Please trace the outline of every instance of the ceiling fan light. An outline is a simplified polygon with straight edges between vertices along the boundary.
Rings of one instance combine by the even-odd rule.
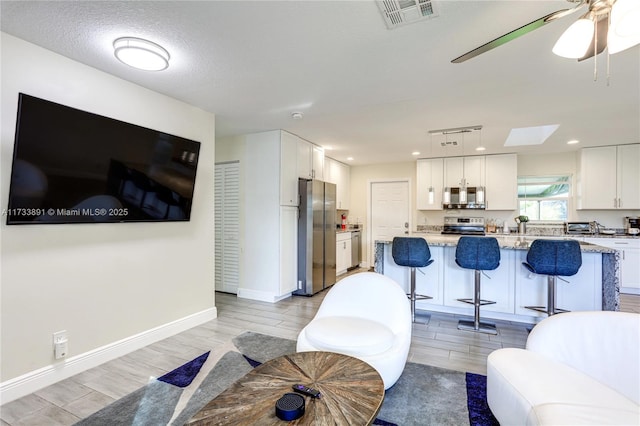
[[[554,54],[567,58],[576,59],[583,57],[587,51],[590,45],[594,35],[594,22],[589,18],[582,17],[575,22],[563,33],[554,46],[552,50]]]
[[[607,42],[610,55],[623,51],[640,43],[640,3],[636,0],[618,0],[613,6],[611,12],[611,27],[608,33],[608,38]]]

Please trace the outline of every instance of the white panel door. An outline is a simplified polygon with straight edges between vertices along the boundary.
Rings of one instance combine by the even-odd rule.
[[[239,242],[240,234],[240,198],[239,194],[240,182],[239,162],[215,164],[215,184],[214,188],[215,194],[215,290],[237,294],[239,281],[240,246]]]
[[[394,182],[371,182],[371,204],[370,208],[371,218],[371,238],[370,245],[371,249],[369,252],[371,265],[373,265],[373,254],[376,240],[391,240],[396,236],[401,236],[409,232],[409,185],[408,181],[398,181]]]

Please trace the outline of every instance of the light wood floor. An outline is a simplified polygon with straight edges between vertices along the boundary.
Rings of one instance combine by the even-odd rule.
[[[216,303],[219,318],[82,373],[0,407],[1,425],[32,425],[37,426],[70,425],[148,383],[152,378],[157,377],[246,331],[253,331],[295,340],[299,331],[314,315],[326,292],[322,292],[311,297],[292,297],[275,304],[239,299],[234,295],[216,292]],[[493,350],[505,347],[524,347],[527,331],[525,325],[500,321],[495,322],[500,333],[495,336],[457,330],[458,317],[452,315],[433,313],[428,325],[414,324],[409,361],[456,370],[486,374],[486,357]],[[640,312],[640,296],[622,296],[622,311]]]

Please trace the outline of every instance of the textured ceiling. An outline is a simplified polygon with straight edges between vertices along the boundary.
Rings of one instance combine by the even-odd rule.
[[[374,1],[72,1],[1,1],[1,30],[96,68],[215,113],[217,137],[281,128],[321,145],[334,148],[328,155],[342,161],[352,155],[354,165],[412,160],[411,151],[421,151],[420,157],[473,154],[480,135],[488,153],[511,152],[557,152],[589,146],[640,142],[640,46],[611,57],[611,84],[606,84],[606,55],[598,55],[598,81],[593,81],[594,59],[580,63],[552,55],[551,49],[555,41],[577,16],[568,16],[465,63],[451,65],[450,60],[506,32],[553,11],[573,6],[564,0],[510,1],[437,1],[438,17],[388,31]],[[111,46],[114,39],[123,36],[144,37],[162,45],[171,52],[170,68],[162,72],[145,72],[132,69],[115,60]],[[560,124],[560,128],[542,145],[531,147],[502,147],[512,128]],[[457,137],[465,151],[440,148],[441,136],[429,137],[428,130],[482,124],[482,133]],[[304,112],[304,119],[294,121],[289,117],[292,111]],[[568,139],[580,139],[579,146],[566,146]]]

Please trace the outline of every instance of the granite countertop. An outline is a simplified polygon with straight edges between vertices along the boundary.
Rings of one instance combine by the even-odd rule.
[[[525,236],[498,234],[488,235],[496,238],[501,249],[528,250],[531,243],[536,239],[544,238],[555,239],[574,239],[569,236],[552,236],[548,237],[532,236]],[[419,232],[414,232],[409,235],[415,237],[423,237],[432,246],[456,246],[460,235],[444,235],[439,233]],[[579,241],[582,252],[605,253],[613,253],[617,250],[585,242]],[[389,244],[392,240],[376,240],[377,243],[382,243]]]

